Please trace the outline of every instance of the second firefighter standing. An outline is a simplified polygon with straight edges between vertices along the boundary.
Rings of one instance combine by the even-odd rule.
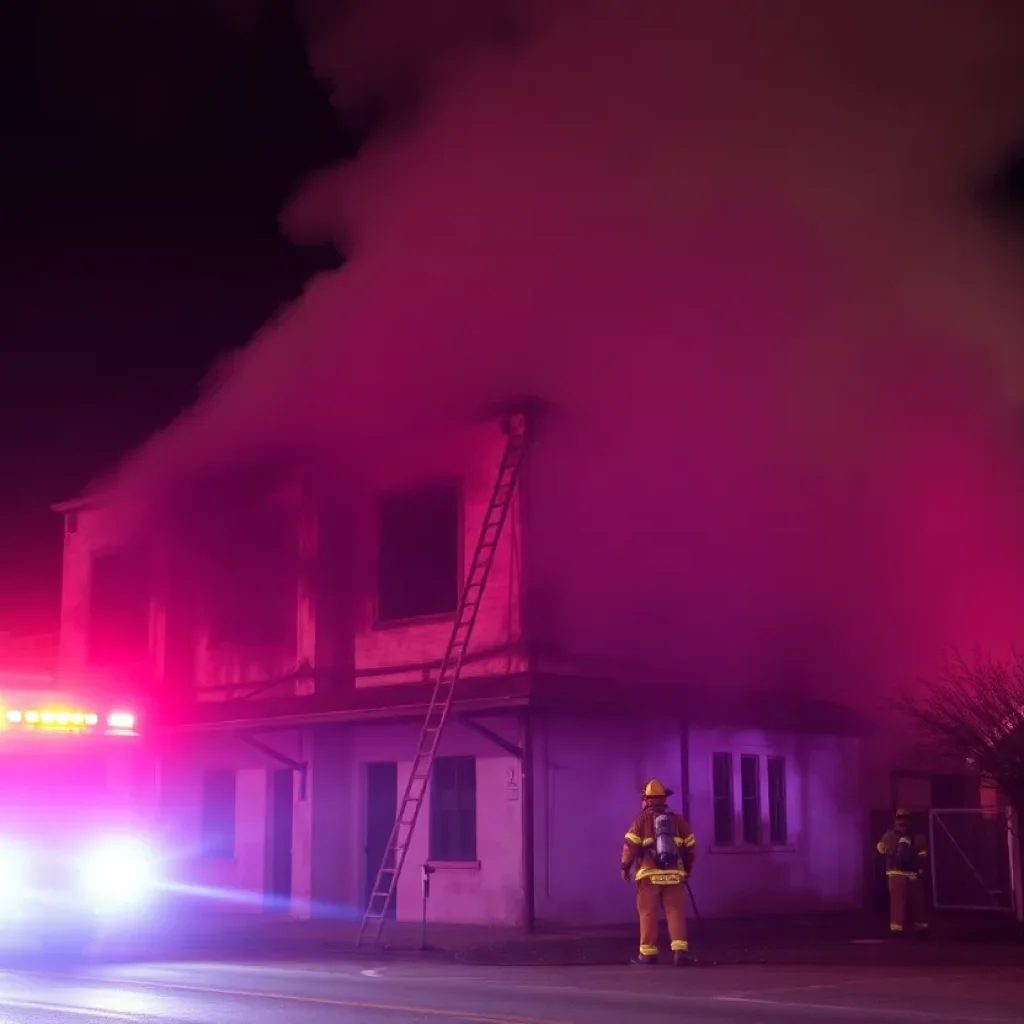
[[[633,963],[654,965],[658,960],[659,907],[664,912],[674,961],[677,967],[691,963],[685,916],[686,881],[696,859],[696,840],[689,825],[682,816],[668,809],[667,800],[671,793],[657,780],[652,780],[644,787],[641,812],[634,820],[626,834],[621,856],[621,868],[624,880],[635,880],[640,931],[639,953]]]
[[[928,928],[924,883],[923,878],[928,856],[927,842],[921,834],[912,832],[909,812],[901,809],[896,812],[893,828],[886,832],[877,845],[878,853],[884,857],[889,892],[890,910],[890,932],[895,935],[903,934],[907,921],[908,911],[912,920],[914,931],[919,934],[926,932]]]

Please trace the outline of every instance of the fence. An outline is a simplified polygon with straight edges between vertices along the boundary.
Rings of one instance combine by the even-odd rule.
[[[929,815],[929,859],[934,906],[938,909],[975,910],[992,910],[1021,915],[1020,870],[1020,848],[1013,814],[1005,808],[970,808],[966,809],[933,809]]]

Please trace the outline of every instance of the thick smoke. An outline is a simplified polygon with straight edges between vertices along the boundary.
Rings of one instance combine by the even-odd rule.
[[[529,470],[538,533],[529,567],[540,637],[596,665],[631,668],[696,686],[784,684],[839,697],[884,692],[929,670],[946,646],[1004,647],[1018,635],[1024,585],[1022,474],[1014,413],[1023,395],[1021,249],[977,210],[972,190],[1013,142],[1024,101],[1020,5],[932,0],[847,3],[653,0],[571,0],[540,5],[527,33],[453,19],[393,35],[403,4],[353,31],[352,22],[311,16],[315,68],[342,103],[371,104],[391,88],[420,88],[415,115],[379,135],[352,165],[319,175],[285,214],[297,235],[345,238],[352,257],[344,269],[313,281],[304,297],[258,337],[220,388],[122,469],[122,487],[151,487],[212,466],[317,449],[348,465],[390,434],[429,429],[516,395],[539,395],[553,404]],[[350,57],[363,41],[375,56],[367,79]]]

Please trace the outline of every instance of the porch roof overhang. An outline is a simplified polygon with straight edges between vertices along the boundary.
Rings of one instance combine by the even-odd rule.
[[[271,699],[260,697],[257,689],[251,697],[226,702],[212,701],[198,706],[199,719],[167,726],[173,732],[207,732],[241,730],[279,731],[293,728],[350,723],[407,721],[425,716],[433,688],[431,683],[417,682],[358,687],[341,696],[330,695]],[[451,712],[456,715],[492,715],[532,708],[571,712],[581,715],[629,712],[634,715],[651,713],[644,702],[637,703],[635,685],[568,674],[523,673],[499,677],[476,676],[460,680]],[[687,704],[677,691],[673,708],[669,709],[666,694],[659,694],[658,714],[683,712]]]
[[[374,723],[388,723],[422,718],[426,715],[427,704],[413,705],[392,705],[380,708],[297,713],[293,715],[269,717],[242,717],[169,726],[170,731],[185,732],[207,732],[249,730],[267,732],[341,724]],[[511,710],[521,710],[529,705],[529,698],[505,698],[501,699],[458,701],[453,705],[453,714],[498,713]]]
[[[636,685],[617,680],[560,674],[525,673],[497,678],[475,677],[460,681],[452,710],[455,715],[494,715],[528,708],[581,715],[627,714],[632,717],[667,716],[700,724],[852,736],[863,734],[866,725],[853,709],[818,701],[768,694],[731,704],[684,686],[648,684],[638,693]],[[204,732],[254,730],[263,732],[352,723],[377,723],[413,720],[425,716],[432,691],[432,685],[405,683],[357,688],[344,695],[270,700],[255,697],[231,702],[230,712],[223,701],[199,706],[202,719],[171,724],[166,728],[176,732]]]

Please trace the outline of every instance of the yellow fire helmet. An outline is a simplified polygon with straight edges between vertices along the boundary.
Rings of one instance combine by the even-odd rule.
[[[667,788],[658,780],[652,779],[644,786],[643,793],[644,798],[664,798],[672,795],[673,791]]]

